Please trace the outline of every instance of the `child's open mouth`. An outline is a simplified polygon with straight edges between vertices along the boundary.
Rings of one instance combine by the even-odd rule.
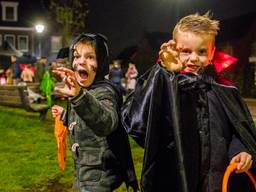
[[[79,69],[78,72],[79,75],[82,80],[86,80],[87,79],[89,74],[88,73],[87,71],[83,69]]]

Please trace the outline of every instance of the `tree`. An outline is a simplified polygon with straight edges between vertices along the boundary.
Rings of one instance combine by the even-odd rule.
[[[57,23],[59,23],[62,27],[63,42],[64,46],[68,46],[73,35],[84,30],[85,28],[86,18],[88,14],[89,13],[87,0],[51,0],[49,8],[51,17],[53,17]]]

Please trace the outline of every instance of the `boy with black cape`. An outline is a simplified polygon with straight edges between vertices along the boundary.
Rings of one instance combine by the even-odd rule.
[[[201,16],[197,14],[184,17],[176,26],[174,30],[174,40],[162,45],[160,53],[161,63],[165,68],[159,65],[155,65],[148,74],[143,76],[139,79],[133,94],[129,96],[122,110],[122,122],[130,134],[145,150],[141,182],[142,192],[174,191],[179,192],[220,192],[222,177],[227,166],[234,162],[238,163],[237,172],[243,172],[249,169],[256,157],[256,131],[254,123],[247,107],[235,87],[220,84],[211,61],[214,55],[214,40],[218,27],[218,22],[210,19],[208,15]],[[242,191],[256,191],[248,183]],[[232,191],[238,191],[241,183],[236,182],[237,186],[231,185]],[[183,68],[182,72],[176,73]]]

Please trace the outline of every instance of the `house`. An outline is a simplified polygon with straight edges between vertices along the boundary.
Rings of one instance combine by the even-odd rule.
[[[21,0],[0,0],[0,47],[2,47],[5,41],[9,41],[8,42],[14,50],[16,50],[22,54],[24,53],[38,57],[42,56],[51,57],[57,54],[58,50],[62,47],[62,38],[59,34],[54,34],[51,30],[50,24],[45,22],[49,20],[48,13],[43,1]],[[35,27],[39,22],[45,26],[45,27],[42,33],[38,33]]]

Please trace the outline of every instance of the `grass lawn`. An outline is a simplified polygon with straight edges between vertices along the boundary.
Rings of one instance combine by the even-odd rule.
[[[17,109],[0,106],[0,176],[0,191],[13,192],[57,191],[56,192],[72,191],[71,188],[73,180],[73,163],[70,151],[68,151],[68,154],[65,171],[63,172],[59,170],[57,159],[57,147],[53,127],[53,120],[50,115],[50,111],[49,110],[46,122],[39,122],[38,113],[29,113],[22,109]],[[131,140],[132,151],[137,175],[139,179],[142,166],[143,150],[137,146],[135,142]],[[124,184],[114,192],[126,191]]]

